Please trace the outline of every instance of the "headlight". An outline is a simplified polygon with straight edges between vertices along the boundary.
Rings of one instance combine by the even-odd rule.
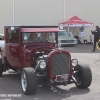
[[[72,59],[72,66],[74,67],[78,65],[78,60],[76,59]]]
[[[45,69],[46,67],[46,62],[44,61],[40,61],[40,63],[39,64],[41,69]]]

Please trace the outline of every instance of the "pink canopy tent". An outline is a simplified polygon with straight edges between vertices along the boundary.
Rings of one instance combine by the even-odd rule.
[[[85,21],[76,16],[73,16],[73,17],[66,21],[61,23],[60,24],[61,27],[66,28],[67,26],[68,30],[68,35],[69,33],[69,27],[79,28],[82,27],[86,28],[87,27],[93,27],[93,23]]]
[[[62,26],[65,27],[93,27],[93,23],[85,21],[76,16],[74,16],[68,20],[59,24]]]

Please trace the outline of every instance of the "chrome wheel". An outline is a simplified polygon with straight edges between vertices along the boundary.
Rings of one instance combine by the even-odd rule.
[[[22,88],[24,92],[26,91],[27,87],[27,83],[26,76],[25,72],[22,72],[21,81]]]
[[[36,92],[37,88],[37,79],[36,74],[34,69],[30,67],[26,67],[28,68],[23,68],[21,78],[21,85],[23,93],[27,95],[34,94]]]

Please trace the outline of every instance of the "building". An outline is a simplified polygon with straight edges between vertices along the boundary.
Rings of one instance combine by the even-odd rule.
[[[94,24],[94,26],[96,25],[100,25],[99,18],[100,20],[100,13],[99,9],[100,5],[100,0],[68,0],[0,0],[0,34],[3,33],[4,33],[4,26],[7,25],[41,25],[58,25],[58,23],[62,22],[69,19],[70,18],[75,15],[76,15],[84,20],[95,23]],[[85,31],[85,39],[88,39],[88,42],[91,34],[90,31],[93,28],[86,28]],[[79,34],[79,29],[74,29],[73,33],[75,35]],[[65,1],[65,10],[64,7],[64,1]],[[14,1],[14,3],[12,2]]]

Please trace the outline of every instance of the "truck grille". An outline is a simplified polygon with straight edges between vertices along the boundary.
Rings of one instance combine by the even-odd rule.
[[[57,54],[53,55],[51,62],[52,61],[51,63],[52,65],[52,75],[56,76],[55,75],[69,74],[70,70],[70,62],[69,55],[67,54]]]
[[[73,40],[61,40],[61,43],[73,43],[75,41]]]

